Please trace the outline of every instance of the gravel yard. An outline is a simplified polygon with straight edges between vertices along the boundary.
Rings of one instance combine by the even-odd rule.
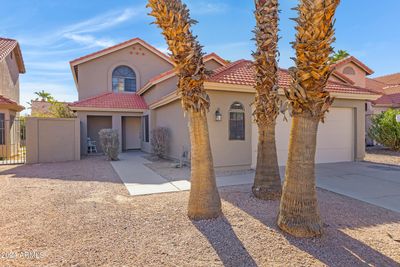
[[[0,227],[1,245],[0,266],[231,266],[400,266],[400,214],[393,212],[323,190],[318,191],[322,219],[325,223],[325,235],[320,239],[297,239],[281,233],[274,224],[279,202],[257,200],[251,196],[250,186],[227,187],[220,190],[223,201],[224,217],[213,221],[193,222],[186,217],[186,208],[189,192],[184,192],[138,197],[130,197],[109,163],[99,156],[76,162],[18,166],[19,167],[2,166],[0,170],[0,198],[1,208]],[[32,254],[16,254],[17,259],[9,259],[15,252],[28,251]]]
[[[370,162],[371,162],[394,165],[399,165],[400,167],[400,152],[393,151],[388,149],[377,146],[375,147],[370,147],[366,149],[366,155],[364,160]]]

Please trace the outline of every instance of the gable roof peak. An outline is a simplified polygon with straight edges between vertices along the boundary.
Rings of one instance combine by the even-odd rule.
[[[136,37],[120,43],[103,49],[89,54],[75,59],[70,61],[70,66],[75,66],[83,63],[97,58],[111,53],[125,48],[135,44],[140,44],[154,53],[172,65],[173,65],[173,63],[170,58],[170,57],[159,50],[142,39],[137,37]]]
[[[2,37],[0,37],[0,61],[1,61],[13,51],[15,51],[15,56],[18,67],[19,73],[25,73],[26,71],[23,59],[21,50],[18,42],[14,39]]]
[[[374,73],[374,71],[367,66],[362,62],[355,57],[350,55],[338,61],[333,65],[335,68],[343,66],[351,62],[356,65],[360,68],[365,71],[367,75],[370,75]]]

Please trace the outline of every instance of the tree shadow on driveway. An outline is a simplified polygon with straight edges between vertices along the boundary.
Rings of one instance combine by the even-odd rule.
[[[318,196],[321,214],[324,224],[324,235],[320,238],[296,238],[280,231],[276,223],[276,218],[279,206],[279,201],[265,201],[259,200],[252,196],[251,189],[251,185],[233,190],[230,188],[225,194],[223,188],[221,191],[221,196],[224,200],[237,207],[263,224],[274,231],[281,234],[290,244],[312,256],[328,266],[400,266],[399,263],[375,249],[359,240],[349,235],[344,231],[362,229],[365,238],[365,232],[371,231],[362,228],[367,228],[387,224],[396,223],[400,223],[400,214],[353,199],[324,190],[318,188]],[[391,247],[398,248],[400,244],[392,239],[386,233],[379,236],[384,235],[382,244],[390,244]],[[286,251],[281,251],[283,257]],[[368,239],[375,238],[367,236]],[[351,235],[355,236],[356,232]]]
[[[219,218],[214,220],[198,221],[192,221],[193,225],[206,237],[208,241],[214,249],[225,266],[258,266],[254,260],[235,233],[230,223],[226,217],[223,216]]]

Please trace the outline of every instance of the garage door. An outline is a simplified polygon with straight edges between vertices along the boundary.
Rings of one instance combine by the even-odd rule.
[[[327,163],[353,161],[354,159],[354,140],[355,136],[354,125],[354,113],[352,108],[331,108],[330,112],[327,115],[325,123],[319,125],[317,141],[316,163]],[[286,165],[287,158],[291,120],[287,122],[283,121],[283,116],[281,115],[277,118],[276,135],[278,159],[279,165]],[[257,126],[254,122],[253,124],[252,131],[252,147],[253,149],[252,164],[253,169],[256,164],[258,135]]]

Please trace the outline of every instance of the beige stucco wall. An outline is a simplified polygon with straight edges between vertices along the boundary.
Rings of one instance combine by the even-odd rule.
[[[15,58],[15,54],[11,59],[11,52],[5,59],[0,62],[0,94],[6,97],[19,103],[19,72],[17,63]]]
[[[157,84],[150,89],[148,90],[142,95],[147,104],[150,105],[155,102],[159,100],[163,97],[177,90],[178,77],[174,76]]]
[[[355,83],[354,85],[365,88],[366,86],[366,75],[365,71],[353,63],[351,62],[349,63],[344,65],[337,68],[336,70],[349,78]],[[352,75],[344,74],[343,71],[346,67],[350,67],[348,66],[352,67],[355,72],[355,75]]]
[[[112,72],[117,66],[124,65],[131,67],[135,71],[137,78],[137,91],[149,81],[149,80],[157,75],[170,69],[172,65],[138,43],[134,45],[95,59],[84,63],[78,66],[78,90],[79,100],[94,96],[108,91],[112,91]]]
[[[27,163],[61,162],[65,161],[78,160],[80,159],[80,134],[79,119],[43,118],[27,117],[26,122],[26,135],[27,157],[26,159]]]
[[[182,154],[184,150],[190,151],[190,146],[188,128],[188,124],[187,117],[184,116],[180,101],[179,100],[171,103],[153,111],[153,120],[152,129],[159,127],[164,127],[169,129],[169,138],[168,157],[176,159],[180,159]]]
[[[251,164],[251,125],[252,119],[251,104],[254,100],[254,94],[250,93],[240,93],[216,91],[208,91],[211,100],[210,111],[207,115],[209,127],[210,141],[212,149],[215,167],[238,167],[249,168]],[[244,105],[245,113],[245,140],[229,140],[229,110],[231,105],[237,101]],[[215,111],[219,108],[222,115],[222,121],[215,121]]]
[[[248,93],[220,92],[214,91],[208,91],[211,100],[210,111],[207,116],[209,127],[209,133],[215,167],[224,167],[249,168],[251,164],[251,110],[250,105],[253,100],[254,94]],[[180,99],[157,109],[154,112],[155,123],[154,127],[167,127],[170,131],[170,144],[168,156],[179,160],[184,149],[190,151],[190,142],[189,138],[187,117],[184,117],[181,106]],[[230,106],[236,101],[241,102],[245,108],[245,141],[229,140],[229,113]],[[215,121],[215,112],[218,107],[223,115],[222,121]]]

